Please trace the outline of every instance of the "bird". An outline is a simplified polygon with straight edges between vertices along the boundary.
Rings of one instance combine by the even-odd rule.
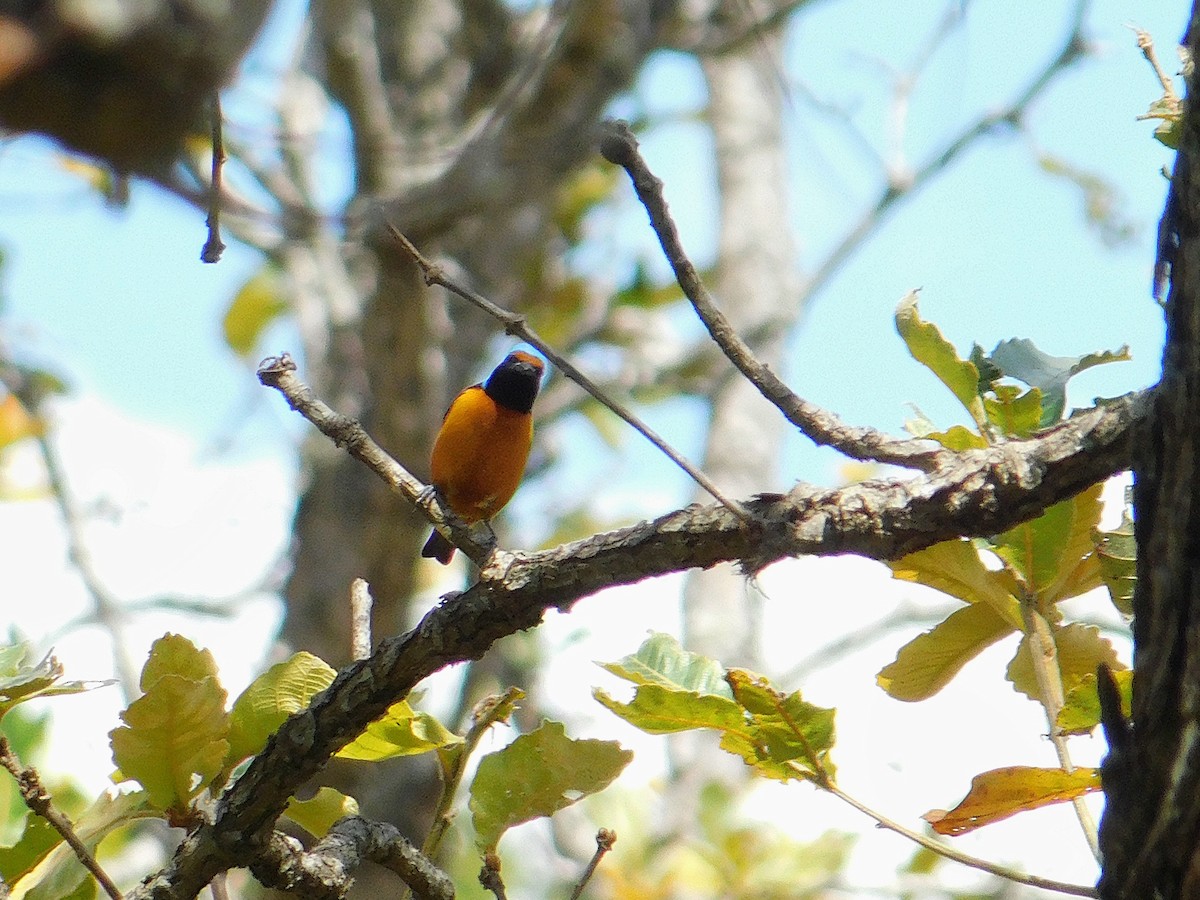
[[[492,372],[485,382],[474,384],[457,395],[446,412],[431,451],[431,483],[454,513],[468,523],[490,520],[507,504],[515,492],[523,475],[532,442],[532,408],[538,392],[544,368],[542,360],[526,351],[512,351]],[[451,561],[456,547],[435,528],[422,550],[422,557],[436,559],[445,566]]]

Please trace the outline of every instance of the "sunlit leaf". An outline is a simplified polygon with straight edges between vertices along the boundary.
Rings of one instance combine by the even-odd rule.
[[[764,677],[739,669],[733,669],[727,674],[735,699],[749,715],[747,724],[724,732],[721,742],[722,748],[739,756],[759,774],[779,780],[799,778],[825,783],[834,781],[835,768],[829,756],[834,744],[835,709],[818,707],[803,700],[799,691],[788,693],[776,690]]]
[[[1134,535],[1134,524],[1127,507],[1120,525],[1112,531],[1096,532],[1093,536],[1101,576],[1108,590],[1113,605],[1126,616],[1133,616],[1133,598],[1136,581],[1136,563],[1137,547]]]
[[[1022,619],[1018,602],[1014,595],[1017,586],[1011,574],[1002,570],[987,569],[973,543],[963,540],[953,540],[940,543],[887,563],[896,579],[922,584],[972,604],[980,603],[988,606],[1002,619],[1016,629],[1022,628]]]
[[[191,800],[220,772],[228,751],[229,715],[225,710],[226,693],[215,674],[201,674],[216,669],[210,654],[177,635],[167,635],[154,643],[140,680],[145,692],[120,715],[125,724],[110,732],[114,761],[123,778],[137,780],[146,790],[151,804],[162,811],[183,812]]]
[[[111,684],[112,680],[84,682],[80,681],[60,682],[63,670],[61,665],[53,655],[46,655],[38,663],[31,665],[25,664],[30,645],[21,643],[0,647],[0,718],[20,703],[36,698],[80,693]]]
[[[651,734],[663,734],[702,728],[712,728],[722,732],[744,728],[745,722],[741,708],[732,698],[686,691],[655,684],[642,684],[636,689],[633,700],[627,704],[615,700],[601,689],[593,689],[594,698],[611,711],[636,727]]]
[[[1030,339],[1009,339],[999,343],[990,355],[990,359],[1004,374],[1041,390],[1043,395],[1043,426],[1060,421],[1066,405],[1066,385],[1070,378],[1091,367],[1131,359],[1128,347],[1124,346],[1115,351],[1103,351],[1079,356],[1057,357],[1044,353]]]
[[[934,810],[923,816],[938,834],[960,835],[1023,811],[1072,800],[1101,789],[1099,770],[1089,768],[1077,768],[1071,774],[1062,770],[1027,767],[1007,767],[986,772],[974,777],[969,794],[951,811]]]
[[[1026,438],[1036,433],[1041,426],[1043,415],[1043,400],[1041,390],[1034,388],[1024,391],[1012,385],[995,385],[994,390],[995,397],[984,397],[984,405],[988,420],[1001,433],[1012,438]]]
[[[973,449],[985,449],[988,445],[987,440],[977,433],[961,425],[955,425],[944,431],[932,431],[920,436],[936,441],[944,447],[954,451],[961,451]]]
[[[6,884],[13,884],[22,876],[28,872],[50,852],[62,839],[60,833],[44,818],[31,812],[26,815],[24,827],[19,838],[10,846],[0,847],[0,875]]]
[[[1101,721],[1096,675],[1092,674],[1084,677],[1065,694],[1064,706],[1057,717],[1057,725],[1061,732],[1074,735],[1090,733]],[[1121,699],[1122,714],[1127,718],[1131,715],[1133,671],[1126,669],[1111,672]]]
[[[320,838],[325,836],[331,826],[342,817],[359,814],[359,806],[356,800],[328,786],[322,786],[312,798],[302,801],[291,797],[284,811],[284,815],[315,837]]]
[[[74,895],[80,884],[91,877],[74,852],[65,842],[59,842],[53,849],[11,886],[13,900],[61,900]],[[113,831],[140,818],[146,812],[147,798],[145,793],[139,791],[127,793],[104,793],[84,812],[73,820],[74,831],[86,847],[94,854],[97,846],[104,837]]]
[[[269,263],[249,278],[236,293],[225,314],[222,325],[226,343],[238,356],[252,357],[264,330],[287,309],[287,302],[283,295],[278,272]]]
[[[684,650],[675,638],[667,634],[654,633],[641,645],[636,653],[615,663],[600,664],[609,672],[639,685],[653,684],[676,690],[727,697],[733,696],[726,680],[724,668],[715,660]]]
[[[1118,659],[1110,641],[1102,636],[1097,627],[1078,623],[1054,627],[1051,631],[1054,641],[1057,666],[1064,692],[1068,692],[1088,678],[1094,676],[1098,666],[1103,662],[1114,674],[1126,668]],[[1016,690],[1040,703],[1041,697],[1028,636],[1024,636],[1006,672],[1006,676]]]
[[[236,700],[230,713],[229,750],[228,764],[232,765],[261,751],[270,735],[274,733],[291,714],[307,707],[315,694],[329,686],[336,674],[334,669],[314,655],[301,651],[284,661],[273,666],[254,680]]]
[[[961,359],[952,344],[946,340],[936,326],[921,319],[918,310],[918,293],[913,291],[899,303],[895,315],[895,324],[911,355],[939,378],[967,410],[976,424],[982,426],[986,420],[982,400],[979,394],[979,372],[971,362]]]
[[[391,706],[385,715],[371,723],[361,735],[337,753],[337,757],[366,761],[376,761],[401,756],[415,755],[428,752],[461,742],[461,738],[451,732],[430,713],[415,710],[404,700]]]
[[[955,611],[932,629],[918,636],[901,648],[895,660],[880,671],[876,678],[878,685],[893,698],[904,701],[916,701],[928,699],[947,685],[963,666],[989,646],[1015,631],[1013,625],[999,616],[992,607],[984,604],[974,604]]]
[[[1102,512],[1103,484],[1097,484],[1074,497],[1051,506],[1038,518],[1018,525],[1001,535],[992,542],[995,551],[1022,580],[1027,590],[1044,602],[1055,603],[1080,594],[1099,586],[1101,582],[1098,562],[1084,563],[1094,552],[1093,534]]]
[[[596,740],[573,740],[567,737],[562,723],[547,721],[534,732],[519,737],[502,750],[483,756],[470,789],[470,804],[478,845],[484,850],[494,850],[506,829],[535,818],[548,816],[609,785],[632,759],[633,754],[615,742]]]

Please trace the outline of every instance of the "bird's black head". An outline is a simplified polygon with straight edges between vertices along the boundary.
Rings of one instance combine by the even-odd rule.
[[[530,413],[539,388],[544,366],[540,359],[530,354],[520,351],[514,351],[491,373],[484,386],[485,391],[498,405],[517,412]]]

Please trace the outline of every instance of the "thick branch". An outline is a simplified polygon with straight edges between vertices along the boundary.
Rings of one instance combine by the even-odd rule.
[[[267,848],[274,824],[291,793],[323,767],[328,758],[423,679],[448,665],[479,658],[499,638],[538,625],[547,609],[563,610],[600,589],[691,568],[735,561],[752,570],[788,555],[854,553],[878,559],[893,558],[959,535],[984,535],[998,533],[1128,466],[1131,450],[1130,431],[1145,406],[1143,395],[1133,395],[1087,411],[1038,438],[960,454],[953,466],[907,481],[874,481],[830,491],[802,485],[787,495],[758,496],[746,502],[757,520],[750,526],[719,505],[693,505],[654,520],[538,553],[494,552],[482,570],[479,582],[462,594],[450,595],[407,634],[386,640],[370,658],[347,667],[311,706],[288,720],[219,803],[215,818],[186,839],[171,864],[130,897],[163,899],[190,897],[220,869],[250,863]],[[346,420],[341,441],[363,461],[361,428]],[[309,407],[288,398],[301,411]]]

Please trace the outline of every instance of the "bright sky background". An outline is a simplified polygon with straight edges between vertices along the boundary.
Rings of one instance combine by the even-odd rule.
[[[129,208],[109,210],[44,140],[25,137],[0,142],[0,246],[5,253],[0,337],[10,351],[62,374],[73,390],[56,408],[56,439],[74,490],[89,517],[86,533],[101,576],[114,593],[135,603],[165,595],[218,599],[244,593],[231,619],[203,619],[163,613],[133,617],[125,635],[139,664],[150,641],[172,628],[213,650],[234,693],[261,667],[280,617],[271,595],[255,588],[278,577],[295,495],[295,441],[305,427],[223,344],[219,321],[234,292],[261,265],[256,253],[234,244],[215,267],[199,263],[205,216],[149,186],[134,183]],[[909,289],[922,287],[921,308],[965,354],[974,340],[989,350],[1002,338],[1029,337],[1051,354],[1072,355],[1130,345],[1134,361],[1093,370],[1072,382],[1075,404],[1147,386],[1158,377],[1162,316],[1148,293],[1169,153],[1151,138],[1152,124],[1134,120],[1160,93],[1127,24],[1150,31],[1170,72],[1187,10],[1182,0],[1095,3],[1087,21],[1096,52],[1060,79],[1027,118],[1033,135],[987,138],[893,215],[820,295],[790,344],[785,376],[800,393],[854,422],[898,431],[912,401],[941,425],[962,419],[945,390],[908,356],[891,323],[894,306]],[[958,801],[975,771],[1008,764],[1054,764],[1040,711],[998,678],[1014,648],[1008,641],[988,652],[939,698],[916,706],[892,702],[874,687],[873,675],[908,637],[894,633],[802,683],[809,700],[839,707],[839,760],[845,789],[915,827],[917,814]],[[913,97],[903,152],[918,167],[966,123],[1014,96],[1062,39],[1066,5],[979,2],[936,55]],[[829,0],[802,16],[785,53],[786,74],[826,101],[847,108],[872,139],[886,134],[887,90],[879,59],[903,66],[943,14],[943,5]],[[632,653],[650,628],[678,633],[676,578],[584,600],[569,616],[552,615],[540,633],[548,649],[547,696],[572,713],[576,733],[617,738],[642,750],[627,779],[651,778],[661,758],[662,742],[638,738],[589,699],[590,684],[618,691],[592,663]],[[10,628],[53,645],[72,678],[109,676],[108,639],[94,626],[57,633],[90,606],[69,566],[56,511],[49,501],[0,503],[0,564]],[[878,564],[842,559],[783,563],[764,574],[769,660],[779,670],[903,601],[937,602],[915,588],[894,586]],[[564,467],[528,487],[513,505],[519,534],[534,543],[563,496],[600,496],[598,515],[631,520],[673,509],[691,493],[681,474],[630,435],[619,450],[606,449],[584,422],[566,422],[548,436],[561,447]],[[693,64],[666,53],[650,64],[638,87],[650,112],[669,121],[641,138],[696,261],[708,260],[716,239],[709,142],[690,115],[704,100]],[[796,91],[790,122],[793,214],[802,270],[808,272],[881,189],[880,172]],[[959,845],[986,858],[1014,860],[1045,876],[1089,882],[1095,871],[1068,813],[1053,809],[989,828]],[[769,786],[761,806],[807,835],[835,827],[864,831],[854,883],[882,879],[912,848],[806,788]],[[80,770],[97,787],[110,767],[107,738],[119,705],[113,690],[52,704],[73,722],[50,765]],[[1133,241],[1113,249],[1085,227],[1079,190],[1038,170],[1030,141],[1039,148],[1113,183],[1121,194],[1120,215],[1137,227]],[[245,141],[268,132],[261,116],[299,6],[291,1],[280,14],[277,40],[246,63],[247,82],[226,101],[231,131]],[[623,182],[620,214],[596,220],[578,264],[590,267],[629,247],[656,256],[645,218]],[[781,470],[763,489],[839,479],[839,460],[800,437],[789,440]],[[695,459],[702,425],[689,404],[669,403],[644,411],[653,426]],[[21,451],[8,462],[8,482],[35,486],[42,478],[34,453]],[[298,347],[286,323],[272,331],[262,354]],[[337,153],[345,131],[334,118],[320,136]],[[1080,762],[1093,762],[1103,746],[1080,740]],[[330,168],[330,202],[344,185],[345,172]],[[1100,597],[1082,612],[1104,614]]]

